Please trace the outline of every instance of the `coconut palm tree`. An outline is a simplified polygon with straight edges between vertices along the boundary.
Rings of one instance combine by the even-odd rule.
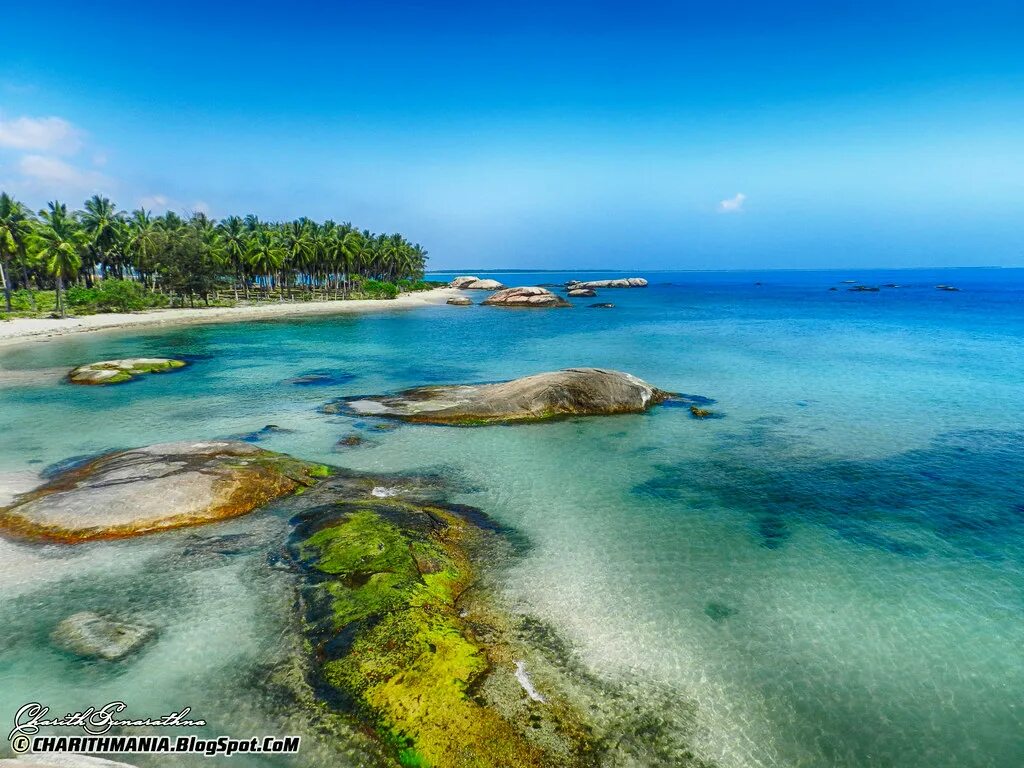
[[[235,277],[234,286],[235,301],[238,302],[238,284],[241,280],[243,285],[245,298],[249,300],[249,286],[245,274],[248,264],[247,258],[248,240],[243,220],[237,216],[229,216],[218,224],[214,251],[220,263],[229,268]]]
[[[159,227],[149,211],[141,208],[132,212],[125,225],[125,250],[132,266],[139,275],[141,281],[145,284],[148,278],[151,282],[150,289],[155,290],[156,286],[157,260],[161,244]]]
[[[116,264],[111,264],[111,257],[116,251],[123,227],[124,215],[110,199],[99,195],[95,195],[84,202],[84,209],[77,216],[87,240],[88,252],[91,257],[87,280],[91,280],[93,270],[99,265],[105,275],[115,266],[119,278],[124,278],[124,262],[120,259],[116,259]]]
[[[74,278],[82,267],[82,254],[88,239],[78,228],[73,218],[68,214],[66,205],[57,201],[48,203],[48,208],[39,212],[42,222],[35,232],[35,244],[40,257],[44,262],[49,273],[56,277],[56,301],[61,317],[66,317],[66,309],[63,293],[65,280]]]
[[[12,309],[11,298],[10,269],[11,261],[15,256],[20,256],[24,275],[26,289],[28,285],[26,249],[32,228],[31,217],[26,207],[5,192],[0,194],[0,282],[2,280],[6,309],[9,313]],[[34,308],[35,302],[30,289],[30,298]]]
[[[250,266],[255,273],[262,275],[266,278],[268,289],[273,286],[273,275],[283,266],[285,259],[285,252],[279,243],[275,232],[266,225],[257,222],[248,240],[247,259]],[[283,302],[283,292],[280,298]]]

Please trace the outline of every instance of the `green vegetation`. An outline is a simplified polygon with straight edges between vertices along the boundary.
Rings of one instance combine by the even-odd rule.
[[[326,607],[321,620],[327,638],[349,637],[347,653],[326,661],[321,670],[324,682],[374,724],[383,741],[392,747],[400,763],[407,766],[527,766],[545,763],[542,750],[473,692],[491,667],[488,647],[479,641],[456,605],[475,577],[463,541],[474,529],[451,511],[435,506],[420,508],[396,501],[343,503],[344,514],[297,544],[298,558],[318,575],[314,604]]]
[[[54,201],[36,215],[7,193],[0,193],[0,280],[4,293],[3,315],[37,315],[139,310],[156,307],[251,301],[284,301],[359,298],[392,299],[401,291],[424,290],[436,285],[422,280],[428,252],[399,234],[376,234],[332,221],[318,223],[306,218],[282,223],[264,222],[252,215],[215,221],[200,212],[183,219],[172,211],[157,217],[142,208],[126,214],[106,197],[96,195],[85,202],[82,210],[70,212],[64,203]],[[52,299],[44,298],[43,291],[52,292]]]

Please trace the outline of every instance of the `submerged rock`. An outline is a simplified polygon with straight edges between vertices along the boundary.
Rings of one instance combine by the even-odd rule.
[[[134,766],[124,763],[83,755],[67,753],[56,753],[54,754],[34,754],[24,757],[12,759],[0,759],[0,768],[134,768]]]
[[[39,488],[17,498],[12,505],[0,509],[0,529],[16,534],[66,542],[124,537],[219,520],[245,514],[276,498],[312,485],[330,472],[327,467],[263,450],[245,442],[231,441],[169,443],[106,454],[61,473]]]
[[[467,297],[457,296],[459,297],[453,297],[447,300],[447,305],[462,306],[468,306],[473,304],[472,300]]]
[[[468,426],[503,423],[538,421],[565,416],[639,413],[669,398],[671,394],[656,388],[631,374],[596,368],[573,368],[560,371],[544,373],[495,384],[420,387],[389,396],[346,398],[329,404],[323,409],[329,413],[347,413],[387,417],[405,421]]]
[[[615,307],[614,303],[604,302],[599,303],[589,304],[589,308],[613,308]]]
[[[871,286],[860,285],[846,289],[851,292],[878,292],[881,290],[876,286]]]
[[[637,277],[627,278],[586,281],[569,281],[566,287],[572,290],[577,289],[620,288],[647,287],[648,283],[646,279]]]
[[[80,612],[66,618],[58,624],[51,634],[51,641],[61,649],[85,658],[96,658],[113,661],[121,659],[139,648],[154,636],[155,632],[151,627],[112,620],[91,612]]]
[[[546,289],[532,286],[503,289],[499,291],[486,299],[482,304],[489,306],[522,307],[567,307],[572,306],[568,301]]]
[[[160,358],[130,358],[115,360],[101,361],[77,367],[69,373],[69,381],[74,384],[89,385],[106,385],[126,382],[141,374],[166,372],[184,367],[186,363],[180,360]]]
[[[350,499],[300,519],[289,548],[301,571],[303,603],[314,674],[327,702],[341,702],[343,709],[370,723],[401,765],[472,766],[580,766],[591,750],[587,728],[581,727],[578,713],[556,696],[541,696],[526,673],[506,617],[474,592],[477,579],[473,553],[493,534],[463,511],[445,506],[416,504],[390,499]]]
[[[699,419],[705,419],[714,415],[713,411],[699,407],[696,405],[689,405],[689,411],[693,417]]]

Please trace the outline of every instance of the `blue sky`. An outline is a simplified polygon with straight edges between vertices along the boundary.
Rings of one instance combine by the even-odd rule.
[[[0,186],[37,207],[55,196],[76,204],[96,190],[125,207],[259,214],[262,218],[328,217],[380,231],[400,231],[428,248],[435,268],[719,268],[970,265],[1024,265],[1024,5],[1009,2],[929,3],[682,3],[338,3],[325,8],[300,1],[268,4],[8,4],[0,50]]]

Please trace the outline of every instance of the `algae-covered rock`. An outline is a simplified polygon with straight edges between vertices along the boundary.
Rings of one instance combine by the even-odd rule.
[[[574,368],[561,371],[543,373],[497,384],[420,387],[389,396],[347,398],[330,403],[323,409],[329,413],[348,413],[386,417],[405,421],[469,426],[504,423],[538,421],[566,416],[640,413],[670,397],[670,393],[658,389],[631,374],[596,368]]]
[[[103,385],[124,383],[139,375],[151,373],[163,373],[184,367],[186,363],[180,360],[161,358],[131,358],[115,360],[101,361],[77,367],[69,373],[69,381],[74,384],[89,385]]]
[[[68,542],[124,537],[213,521],[243,515],[276,498],[311,485],[330,472],[324,465],[310,464],[239,441],[212,441],[163,444],[107,454],[57,474],[41,487],[17,498],[12,505],[0,509],[0,530],[31,537]]]
[[[500,620],[467,606],[466,594],[477,578],[470,553],[488,533],[454,508],[389,500],[360,499],[336,504],[329,513],[310,514],[297,527],[290,550],[304,572],[303,599],[318,679],[328,693],[325,698],[369,721],[401,764],[411,766],[578,766],[588,751],[585,733],[572,713],[529,694],[514,681],[523,667],[516,665]],[[506,706],[486,692],[499,689],[512,701]],[[492,677],[500,677],[507,686],[489,684]]]

